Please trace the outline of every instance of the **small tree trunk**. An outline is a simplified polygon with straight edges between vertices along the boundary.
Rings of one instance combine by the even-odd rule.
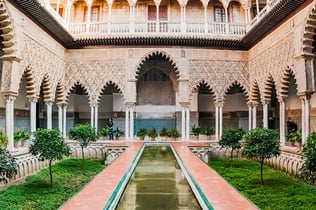
[[[261,161],[261,184],[263,184],[263,168],[264,158],[262,158]]]
[[[82,166],[84,163],[84,147],[81,147],[82,153]]]
[[[230,160],[231,158],[230,163],[231,161],[231,167],[232,167],[233,153],[233,151],[235,150],[231,149],[231,155]]]
[[[50,178],[50,182],[51,188],[53,185],[53,180],[51,166],[52,168],[52,160],[49,160],[49,168]]]

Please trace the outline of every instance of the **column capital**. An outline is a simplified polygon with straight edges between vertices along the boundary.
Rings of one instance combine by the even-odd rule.
[[[45,101],[45,104],[48,106],[52,106],[54,102],[55,101],[50,100],[49,101]]]
[[[125,106],[128,108],[132,108],[135,107],[135,103],[133,102],[125,102]]]
[[[185,108],[190,107],[190,102],[179,102],[182,108],[183,107]]]
[[[28,101],[32,103],[37,103],[39,98],[40,97],[36,97],[32,96],[33,97],[28,97]]]
[[[297,95],[300,99],[301,100],[309,100],[311,96],[314,92],[315,91],[305,91],[303,92],[297,93]]]
[[[5,94],[4,95],[5,100],[14,101],[16,100],[17,94],[13,93],[9,93],[8,95],[7,93]]]

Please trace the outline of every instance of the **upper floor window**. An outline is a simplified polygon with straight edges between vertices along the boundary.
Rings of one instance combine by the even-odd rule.
[[[99,21],[100,11],[100,6],[92,6],[91,9],[90,18],[90,22],[97,22]],[[84,22],[86,22],[88,18],[88,7],[85,7],[84,12]]]
[[[226,20],[225,9],[222,7],[217,6],[215,7],[214,8],[214,18],[215,22],[225,22]]]

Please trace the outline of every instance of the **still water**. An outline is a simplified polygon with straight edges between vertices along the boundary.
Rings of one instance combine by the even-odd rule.
[[[178,165],[171,149],[169,146],[146,146],[132,176],[122,196],[116,209],[121,210],[194,210],[201,209],[201,208],[182,172]]]

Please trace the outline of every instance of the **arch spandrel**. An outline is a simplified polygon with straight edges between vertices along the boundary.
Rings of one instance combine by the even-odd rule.
[[[94,62],[96,61],[76,62],[72,63],[67,67],[67,71],[65,75],[65,81],[68,81],[66,85],[67,91],[74,83],[74,82],[78,81],[87,89],[89,97],[89,101],[95,104],[98,102],[101,93],[103,88],[107,81],[111,80],[113,83],[117,84],[121,91],[123,96],[124,96],[126,84],[126,77],[125,73],[126,65],[126,60],[106,60],[102,61]]]
[[[190,74],[189,81],[192,92],[194,88],[198,83],[195,81],[200,81],[205,80],[209,84],[210,84],[216,96],[216,100],[221,101],[223,100],[227,87],[231,85],[232,82],[237,81],[247,90],[249,90],[249,81],[248,83],[249,77],[248,66],[247,62],[241,61],[235,61],[227,60],[229,61],[217,60],[189,60],[189,70]]]

